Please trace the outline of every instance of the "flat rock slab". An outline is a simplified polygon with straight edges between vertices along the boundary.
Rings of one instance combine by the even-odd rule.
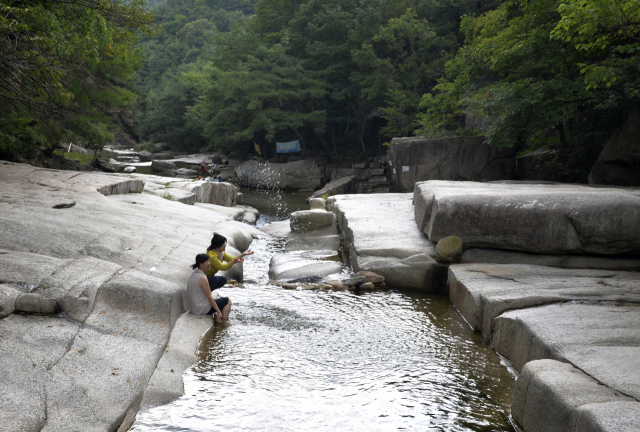
[[[354,271],[372,271],[385,277],[385,282],[390,286],[438,291],[445,288],[446,276],[446,268],[435,261],[435,243],[431,241],[416,227],[411,193],[399,194],[357,195],[339,195],[334,197],[333,211],[337,215],[339,229],[343,236],[343,249]],[[444,279],[442,276],[444,267]]]
[[[640,418],[639,403],[598,382],[570,364],[549,360],[537,360],[527,364],[516,382],[512,404],[512,416],[516,423],[527,432],[608,432],[637,431]],[[628,430],[624,425],[631,425]]]
[[[459,264],[450,266],[448,283],[450,299],[470,325],[488,338],[491,334],[491,326],[494,320],[505,311],[562,302],[579,300],[625,302],[640,302],[640,273],[602,270],[584,270],[555,268],[542,266],[524,265]]]
[[[301,252],[287,252],[274,255],[270,263],[269,274],[269,278],[273,280],[292,280],[307,279],[317,281],[322,279],[330,275],[338,274],[343,270],[337,252],[333,251],[303,251]]]
[[[321,189],[313,193],[307,200],[308,203],[312,198],[317,198],[325,196],[323,195],[331,196],[343,194],[352,194],[356,192],[356,176],[349,176],[334,180],[328,183]]]
[[[640,254],[640,188],[630,188],[559,184],[536,184],[521,182],[487,183],[436,181],[416,183],[414,192],[415,220],[420,230],[433,242],[452,235],[459,236],[467,247],[482,247],[517,250],[545,254],[563,254],[578,253],[610,255],[615,254]]]
[[[497,351],[512,361],[515,367],[520,371],[529,361],[541,359],[554,359],[571,363],[600,382],[621,393],[640,400],[640,312],[640,306],[625,304],[615,305],[608,302],[592,304],[577,303],[573,302],[550,305],[506,312],[495,320],[492,341]]]

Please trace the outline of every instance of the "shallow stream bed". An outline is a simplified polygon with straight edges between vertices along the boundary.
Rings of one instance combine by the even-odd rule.
[[[352,293],[296,290],[290,291],[266,285],[269,258],[283,248],[282,240],[257,239],[252,246],[257,252],[245,262],[245,288],[225,288],[223,293],[233,300],[233,308],[229,322],[214,326],[204,337],[198,363],[184,373],[185,395],[172,403],[140,412],[131,431],[334,431],[512,431],[508,418],[514,379],[485,339],[472,331],[455,310],[446,296],[428,295],[410,291],[389,290],[357,295]],[[248,192],[245,202],[259,209],[263,215],[259,223],[281,219],[304,205],[304,199]]]

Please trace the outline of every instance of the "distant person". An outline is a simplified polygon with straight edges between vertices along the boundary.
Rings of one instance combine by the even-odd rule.
[[[214,289],[209,283],[206,273],[210,268],[210,260],[208,254],[197,254],[195,264],[192,265],[193,271],[188,281],[187,292],[189,312],[200,315],[212,315],[216,313],[216,320],[219,324],[223,319],[228,319],[230,312],[232,303],[228,297],[224,297],[214,298],[212,293]]]
[[[210,260],[210,268],[206,273],[207,279],[212,290],[223,286],[227,283],[227,278],[223,276],[214,276],[219,271],[225,271],[231,268],[234,264],[244,262],[244,256],[251,255],[255,252],[249,250],[234,258],[229,255],[225,252],[227,241],[226,237],[216,233],[215,232],[206,253]]]
[[[204,178],[206,174],[207,170],[206,158],[203,158],[200,164],[201,178]]]

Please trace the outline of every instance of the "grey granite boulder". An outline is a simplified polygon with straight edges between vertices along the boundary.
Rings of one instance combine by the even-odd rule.
[[[274,222],[260,226],[258,229],[266,234],[276,237],[280,238],[285,237],[291,232],[290,225],[290,220],[285,220],[283,221]]]
[[[460,237],[466,246],[517,250],[546,254],[640,254],[640,189],[608,187],[597,187],[567,184],[534,184],[521,182],[491,183],[429,181],[416,184],[414,195],[415,219],[420,230],[433,242],[452,235]]]
[[[53,314],[58,312],[58,306],[55,300],[37,294],[29,293],[20,293],[15,299],[15,311],[26,313],[49,314]]]
[[[342,269],[337,252],[333,251],[304,251],[300,252],[287,252],[274,255],[270,262],[269,273],[269,278],[273,280],[283,280],[312,279],[315,281],[322,279],[328,276],[340,273]]]
[[[229,183],[221,182],[198,181],[187,183],[184,187],[184,189],[195,194],[197,202],[214,204],[229,207],[236,206],[238,189]]]
[[[307,159],[283,164],[276,164],[264,163],[252,160],[243,162],[238,166],[234,168],[236,175],[243,184],[254,187],[260,187],[280,189],[317,189],[321,184],[322,172],[315,161]]]
[[[464,180],[469,181],[506,180],[513,179],[515,175],[515,151],[510,148],[499,149],[484,143],[484,138],[478,137],[448,137],[435,139],[426,137],[414,137],[410,138],[393,138],[390,143],[388,168],[391,190],[395,192],[408,192],[413,191],[415,183],[427,180]]]
[[[461,258],[463,251],[463,244],[462,240],[458,237],[454,236],[450,236],[439,240],[436,246],[436,253],[435,257],[436,261],[443,263],[452,263],[459,262]]]
[[[356,177],[353,175],[334,180],[328,183],[321,189],[313,193],[309,199],[322,197],[325,195],[331,196],[335,195],[356,193]]]
[[[331,227],[336,225],[336,219],[333,213],[322,210],[305,210],[292,213],[290,219],[291,232],[300,232],[313,231],[327,227]]]
[[[310,210],[325,210],[326,203],[324,199],[322,198],[311,198],[307,200],[309,201]]]
[[[512,416],[516,423],[526,432],[586,432],[585,429],[576,429],[576,424],[582,413],[582,408],[595,404],[607,404],[625,402],[633,402],[633,399],[624,396],[612,389],[601,385],[595,380],[569,364],[548,360],[540,360],[528,363],[516,382],[512,407]],[[612,432],[617,429],[608,429]]]
[[[151,165],[153,170],[156,171],[164,172],[171,171],[175,171],[177,168],[175,164],[171,162],[159,160],[153,160]]]
[[[199,172],[195,170],[186,168],[177,168],[175,172],[176,176],[183,178],[196,178],[199,176]]]
[[[450,299],[468,323],[486,337],[490,337],[493,322],[498,316],[507,311],[539,306],[559,302],[588,300],[593,301],[622,302],[640,302],[640,275],[635,272],[620,272],[605,270],[568,269],[518,264],[501,265],[489,264],[462,264],[450,266],[448,283]]]

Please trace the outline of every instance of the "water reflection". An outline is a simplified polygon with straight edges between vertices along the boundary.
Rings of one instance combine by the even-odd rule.
[[[136,431],[158,430],[293,431],[378,431],[405,430],[428,431],[511,431],[506,421],[513,380],[489,345],[463,323],[445,297],[396,292],[378,292],[361,296],[348,293],[331,293],[316,291],[285,291],[273,287],[253,286],[228,292],[235,304],[230,323],[213,328],[206,336],[198,364],[184,374],[186,395],[169,405],[141,413],[135,426]]]
[[[262,238],[254,241],[251,248],[258,251],[245,262],[245,289],[223,289],[235,304],[229,322],[212,328],[202,341],[199,363],[184,373],[185,395],[172,403],[139,413],[133,431],[392,431],[403,430],[426,431],[512,431],[507,421],[514,380],[487,341],[467,326],[446,297],[399,291],[378,291],[362,295],[345,292],[289,291],[266,285],[269,259],[284,248],[284,241]],[[306,194],[278,194],[273,191],[244,191],[246,204],[259,208],[261,216],[260,224],[288,217],[290,212],[306,207]]]

